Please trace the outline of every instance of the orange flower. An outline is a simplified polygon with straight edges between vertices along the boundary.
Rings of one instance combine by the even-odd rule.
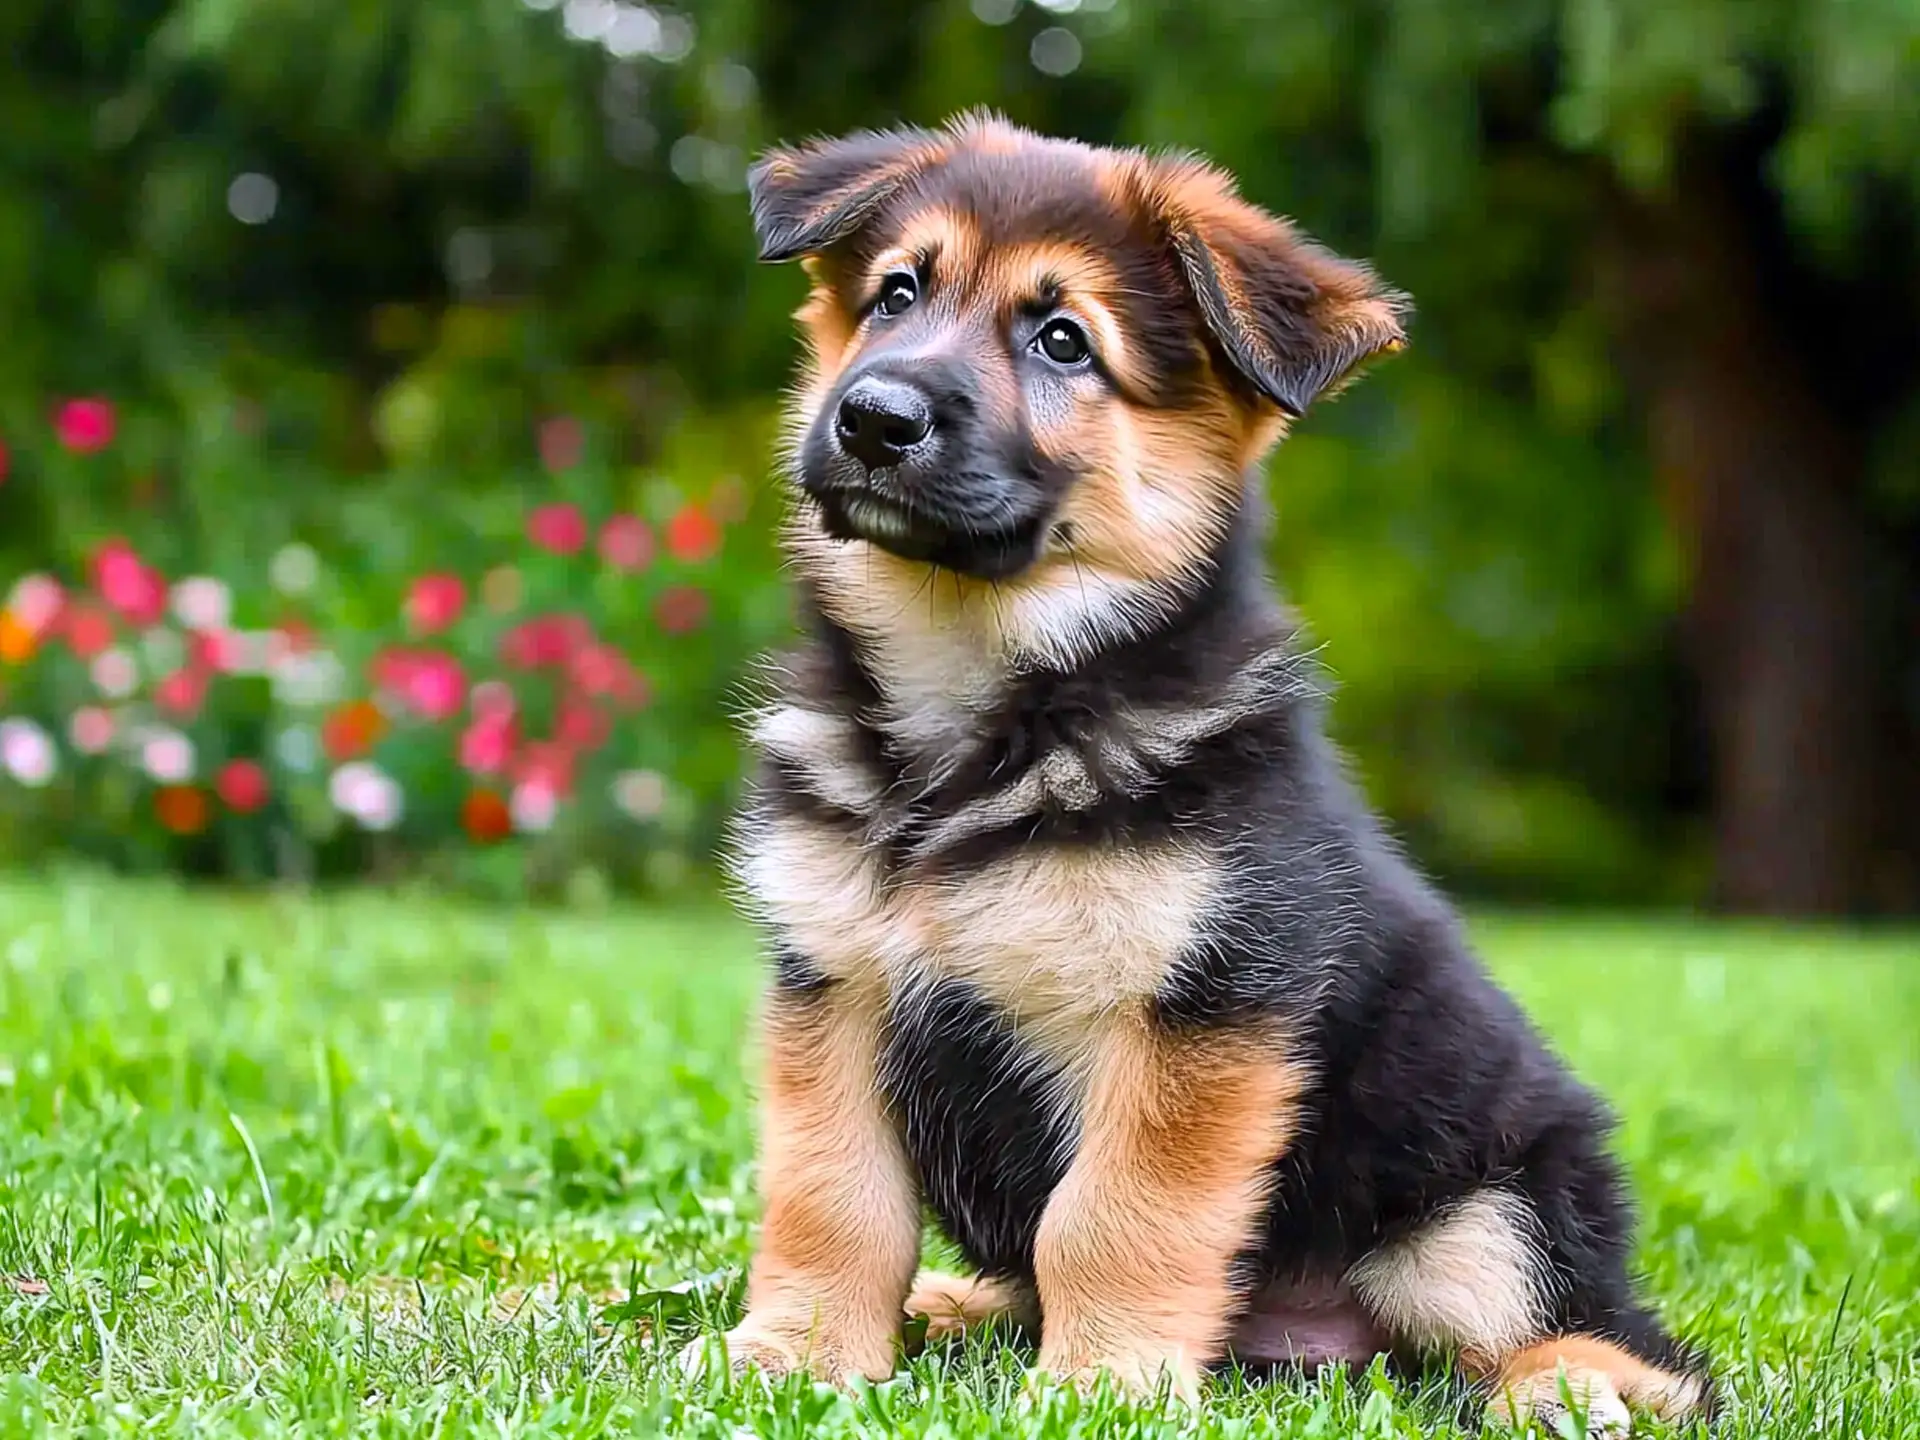
[[[0,663],[23,664],[33,657],[36,647],[36,638],[31,629],[10,611],[0,610]]]
[[[359,699],[341,706],[326,717],[321,727],[321,745],[328,758],[337,761],[350,760],[364,755],[373,748],[385,731],[386,719],[379,707],[369,700]]]
[[[474,840],[483,844],[499,841],[511,833],[512,823],[509,807],[500,795],[488,790],[476,790],[468,795],[462,804],[461,825]]]
[[[206,828],[209,814],[209,804],[203,792],[196,787],[188,785],[172,785],[163,787],[156,792],[154,802],[157,818],[164,828],[177,835],[197,835]]]

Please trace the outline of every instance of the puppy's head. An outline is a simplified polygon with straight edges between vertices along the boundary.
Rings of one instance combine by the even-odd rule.
[[[1376,354],[1402,345],[1405,304],[1361,266],[1335,257],[1236,195],[1230,180],[1201,162],[1046,139],[987,116],[969,116],[944,129],[865,133],[769,153],[750,174],[752,206],[763,260],[802,259],[814,288],[800,315],[812,360],[792,417],[793,472],[825,538],[1005,588],[1100,582],[1122,589],[1173,585],[1202,567],[1241,504],[1243,476],[1293,418]]]

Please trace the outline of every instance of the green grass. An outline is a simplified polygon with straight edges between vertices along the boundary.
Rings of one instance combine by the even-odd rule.
[[[748,935],[719,910],[586,917],[483,912],[429,900],[221,898],[94,882],[0,885],[0,1431],[485,1434],[1431,1435],[1474,1420],[1442,1384],[1216,1385],[1197,1418],[1023,1388],[1021,1357],[989,1337],[919,1359],[891,1383],[850,1397],[802,1383],[681,1383],[666,1361],[690,1327],[732,1317],[751,1240],[753,1114],[744,1101],[741,1036],[759,978]],[[1920,937],[1611,921],[1502,918],[1477,926],[1488,954],[1581,1070],[1615,1099],[1647,1222],[1642,1257],[1653,1293],[1678,1328],[1706,1342],[1733,1391],[1727,1436],[1890,1437],[1920,1432]]]

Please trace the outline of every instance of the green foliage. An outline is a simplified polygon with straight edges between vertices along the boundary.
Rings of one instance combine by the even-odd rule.
[[[1616,369],[1614,324],[1591,279],[1591,242],[1625,195],[1659,197],[1690,137],[1711,126],[1754,128],[1795,254],[1848,284],[1886,284],[1885,313],[1913,304],[1902,266],[1920,188],[1920,14],[1905,0],[1504,0],[1463,10],[1420,0],[1034,0],[843,0],[831,5],[715,0],[684,12],[594,0],[145,1],[119,5],[24,0],[0,14],[0,42],[14,59],[0,113],[0,442],[21,457],[0,489],[0,581],[41,565],[71,565],[149,489],[210,546],[191,563],[236,575],[286,533],[383,535],[367,561],[369,614],[390,603],[399,553],[445,549],[441,518],[398,498],[429,482],[461,516],[524,490],[531,437],[546,416],[577,415],[607,437],[592,501],[610,511],[634,468],[761,480],[768,451],[743,454],[731,416],[763,416],[790,370],[797,275],[754,265],[742,187],[745,159],[767,140],[997,105],[1026,123],[1091,139],[1198,147],[1241,175],[1244,189],[1343,249],[1368,254],[1419,303],[1412,350],[1295,435],[1273,467],[1279,566],[1343,682],[1336,724],[1395,821],[1449,878],[1512,891],[1640,897],[1698,892],[1700,801],[1673,798],[1686,744],[1673,625],[1686,592],[1686,543],[1659,508],[1639,437],[1643,398]],[[1891,401],[1867,418],[1871,520],[1895,553],[1920,521],[1920,388],[1890,363]],[[126,411],[116,481],[46,483],[34,473],[52,404],[73,393],[111,395]],[[1032,47],[1053,29],[1071,31],[1082,59],[1069,75],[1042,74]],[[775,574],[766,550],[726,557],[724,585],[759,594]],[[714,668],[739,670],[747,655],[715,650]]]
[[[1369,1377],[1254,1389],[1228,1378],[1195,1416],[1023,1389],[1023,1354],[992,1335],[921,1356],[892,1383],[848,1396],[806,1385],[688,1384],[671,1366],[677,1343],[736,1314],[757,1215],[742,1032],[761,973],[745,926],[711,911],[551,915],[461,908],[421,896],[229,899],[75,880],[61,887],[0,885],[0,1374],[0,1425],[7,1433],[512,1434],[1445,1437],[1482,1433],[1456,1392]],[[1662,1312],[1708,1348],[1731,1393],[1725,1440],[1824,1435],[1908,1436],[1920,1429],[1920,1379],[1911,1345],[1920,1310],[1920,1193],[1913,1170],[1911,1034],[1920,1017],[1913,939],[1644,923],[1485,920],[1475,927],[1497,966],[1575,1065],[1620,1105],[1622,1150],[1645,1214],[1641,1259]]]

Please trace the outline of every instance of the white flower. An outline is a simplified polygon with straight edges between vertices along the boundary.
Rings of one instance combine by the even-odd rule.
[[[330,651],[317,650],[308,652],[286,653],[270,664],[271,685],[275,701],[292,706],[315,706],[328,704],[339,697],[345,684],[345,671],[339,659]]]
[[[397,825],[403,813],[403,796],[399,785],[391,776],[370,762],[356,761],[341,765],[329,779],[329,796],[336,808],[369,830],[386,831]]]
[[[509,799],[509,812],[516,830],[529,833],[543,833],[551,828],[558,810],[558,799],[550,786],[528,782],[515,787]]]
[[[633,820],[648,820],[657,817],[666,805],[667,789],[664,777],[652,770],[632,770],[620,773],[612,783],[612,794],[616,805]]]
[[[304,595],[313,589],[319,578],[319,558],[310,546],[295,542],[282,547],[271,560],[269,566],[269,580],[276,590],[288,596]]]
[[[275,756],[285,768],[300,773],[310,773],[319,763],[320,754],[317,736],[311,728],[306,726],[291,726],[279,733],[274,742]]]
[[[43,573],[36,572],[21,577],[12,588],[4,608],[14,616],[29,633],[39,635],[51,624],[62,606],[64,594],[59,583]]]
[[[193,776],[195,764],[194,746],[188,737],[176,731],[157,728],[149,732],[140,747],[140,764],[150,777],[160,784],[175,784],[184,782]]]
[[[36,722],[23,718],[11,718],[0,722],[0,767],[24,785],[37,788],[49,783],[57,769],[57,752],[50,736]]]
[[[116,646],[102,652],[91,661],[90,675],[95,687],[105,696],[115,699],[122,699],[132,694],[139,684],[138,668],[133,656],[125,648]]]
[[[232,592],[225,582],[213,577],[195,576],[182,579],[171,588],[171,606],[176,619],[190,630],[223,631],[229,627],[232,611]]]

